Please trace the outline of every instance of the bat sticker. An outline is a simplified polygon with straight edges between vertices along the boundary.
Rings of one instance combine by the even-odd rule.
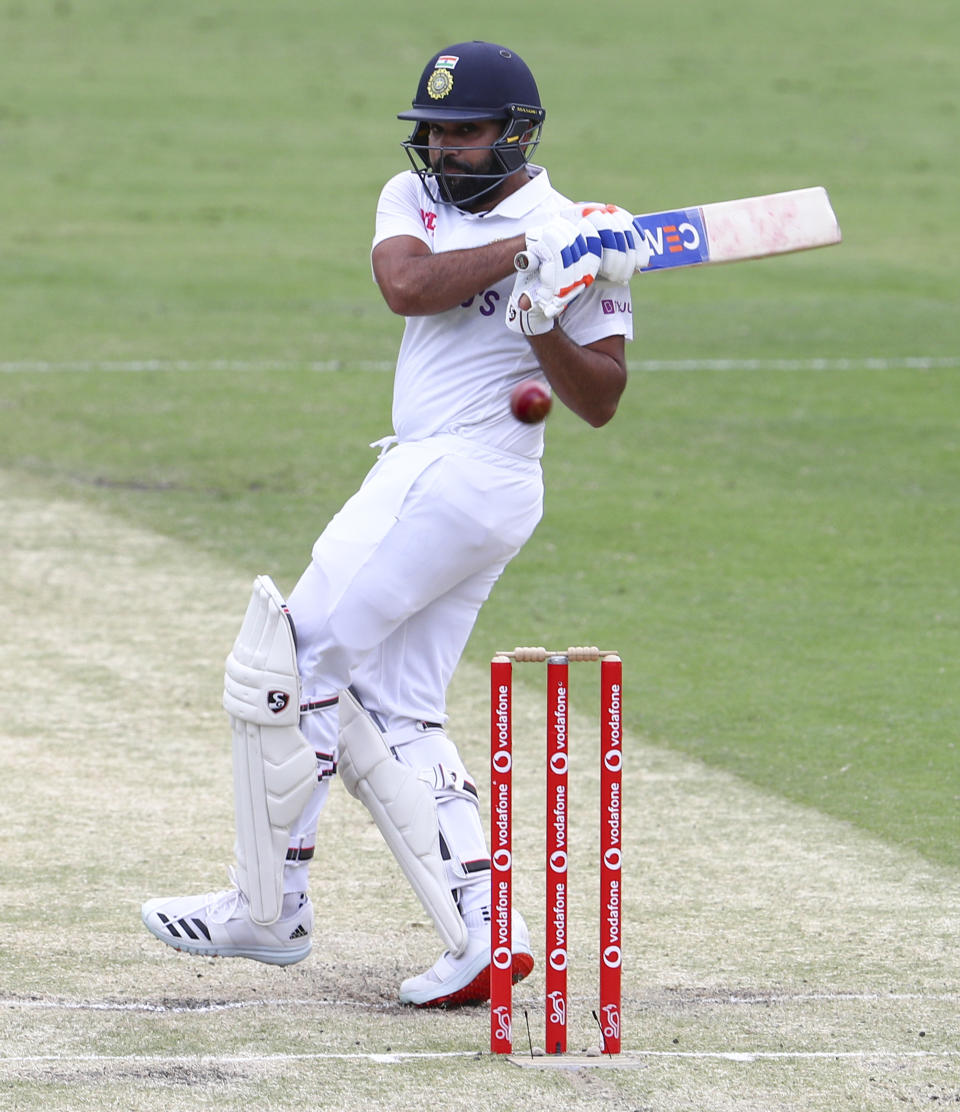
[[[664,212],[634,217],[634,226],[640,229],[652,253],[651,261],[645,270],[651,270],[707,263],[710,258],[708,241],[701,208],[691,208],[670,212]]]

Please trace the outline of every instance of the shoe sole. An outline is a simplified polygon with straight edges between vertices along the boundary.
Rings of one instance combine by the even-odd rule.
[[[143,918],[144,924],[153,936],[176,951],[193,955],[217,958],[239,957],[279,966],[294,964],[303,960],[310,954],[313,945],[310,941],[296,949],[261,949],[255,950],[227,946],[213,947],[208,944],[194,943],[163,933]]]
[[[451,1008],[481,1004],[490,999],[490,967],[489,962],[466,986],[452,993],[421,1002],[410,1002],[411,1006],[422,1008]],[[516,984],[528,976],[533,971],[534,961],[532,954],[520,952],[513,954],[512,973],[512,983]]]

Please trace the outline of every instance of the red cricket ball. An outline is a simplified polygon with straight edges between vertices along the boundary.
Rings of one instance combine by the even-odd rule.
[[[552,403],[551,394],[543,383],[537,380],[525,380],[517,385],[512,391],[510,404],[512,413],[519,421],[529,424],[534,424],[543,421],[549,413]]]

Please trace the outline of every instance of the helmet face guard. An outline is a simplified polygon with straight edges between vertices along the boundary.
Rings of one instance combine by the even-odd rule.
[[[403,146],[424,186],[437,203],[470,206],[493,191],[509,176],[527,164],[539,142],[545,114],[533,76],[521,58],[505,48],[487,42],[457,43],[434,56],[424,69],[411,110],[398,114],[398,118],[416,121],[415,129]],[[470,149],[488,151],[487,160],[474,171],[447,172],[441,159],[435,167],[430,158],[429,129],[430,123],[479,121],[502,121],[500,136],[489,146]]]
[[[471,151],[488,151],[488,159],[476,169],[468,172],[447,170],[441,157],[435,166],[431,161],[429,143],[429,125],[426,121],[419,123],[410,137],[402,145],[428,193],[438,204],[471,205],[498,188],[506,178],[527,164],[538,144],[542,122],[522,117],[504,120],[503,129],[493,144],[483,147],[471,147]]]

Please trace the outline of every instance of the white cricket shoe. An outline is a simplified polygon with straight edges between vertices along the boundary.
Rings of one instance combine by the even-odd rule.
[[[490,998],[490,927],[488,922],[479,927],[468,931],[469,942],[465,952],[457,957],[448,950],[424,973],[402,981],[399,996],[401,1003],[422,1007],[454,1007],[482,1003]],[[513,984],[530,975],[534,965],[528,929],[520,913],[513,909],[512,918]]]
[[[306,958],[310,952],[314,916],[311,902],[305,894],[299,897],[299,907],[267,926],[255,923],[250,916],[249,903],[245,894],[236,886],[229,889],[195,896],[153,899],[142,904],[141,917],[147,929],[160,940],[179,951],[215,957],[242,957],[277,965],[293,964]],[[236,884],[232,868],[231,880]]]

